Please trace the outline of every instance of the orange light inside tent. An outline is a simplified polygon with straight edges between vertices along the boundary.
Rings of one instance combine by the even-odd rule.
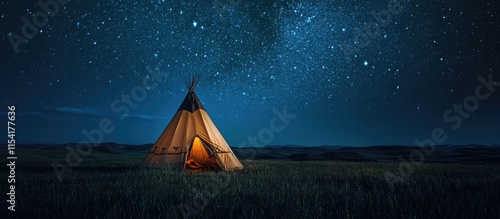
[[[203,144],[200,138],[196,137],[193,142],[188,160],[191,159],[195,160],[197,163],[203,166],[213,166],[214,164]]]

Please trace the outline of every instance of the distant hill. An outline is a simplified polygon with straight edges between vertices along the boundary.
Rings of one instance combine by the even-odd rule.
[[[488,146],[480,145],[438,145],[430,156],[422,152],[419,153],[422,149],[416,146],[376,146],[356,147],[334,146],[326,146],[310,147],[282,145],[284,146],[273,146],[246,148],[232,148],[240,159],[275,159],[298,160],[333,160],[356,161],[398,161],[400,156],[407,160],[413,151],[416,160],[420,160],[419,154],[423,154],[424,162],[500,162],[500,149],[499,145]]]
[[[398,161],[400,157],[408,160],[411,153],[418,155],[424,153],[419,153],[422,149],[415,146],[377,146],[353,147],[330,145],[325,145],[312,147],[296,145],[272,145],[261,147],[232,147],[237,157],[242,160],[266,160],[270,159],[283,160],[331,160],[354,161]],[[489,146],[472,144],[470,145],[438,145],[433,153],[428,156],[424,154],[424,162],[500,162],[500,144]],[[110,160],[131,159],[143,159],[146,155],[152,144],[136,145],[131,145],[109,142],[92,147],[92,153],[87,157]],[[31,144],[27,145],[18,145],[16,148],[17,156],[24,157],[54,159],[64,159],[68,153],[65,147],[76,148],[77,144],[59,144],[55,145],[39,144]],[[417,155],[414,159],[420,159]]]

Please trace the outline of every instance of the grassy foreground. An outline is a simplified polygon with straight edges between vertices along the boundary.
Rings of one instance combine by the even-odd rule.
[[[99,163],[73,168],[73,172],[64,176],[63,183],[59,182],[51,168],[20,167],[16,174],[16,214],[5,211],[6,207],[2,203],[2,212],[6,212],[7,217],[30,218],[240,218],[500,218],[500,164],[425,164],[415,167],[415,171],[392,191],[385,177],[387,170],[395,173],[399,171],[398,163],[314,161],[252,161],[243,163],[246,168],[242,171],[235,173],[201,173],[192,174],[175,172],[167,169],[143,168],[129,163],[117,164],[103,166]],[[5,179],[8,173],[1,172],[1,177]]]

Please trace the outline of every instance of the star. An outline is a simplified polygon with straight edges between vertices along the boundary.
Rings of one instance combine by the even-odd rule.
[[[223,135],[230,144],[238,144],[240,140],[233,130],[240,124],[245,124],[244,132],[257,132],[270,115],[286,106],[288,111],[298,116],[269,144],[341,145],[406,144],[413,142],[413,136],[400,133],[425,133],[444,124],[441,111],[473,94],[478,76],[492,74],[492,80],[500,80],[495,76],[500,66],[496,41],[499,28],[495,7],[482,7],[490,2],[465,6],[457,2],[409,4],[400,13],[391,13],[390,21],[380,13],[388,10],[387,2],[362,1],[357,4],[327,1],[269,1],[264,4],[251,1],[233,5],[226,11],[216,11],[212,1],[160,1],[129,5],[121,0],[80,5],[76,8],[59,8],[58,15],[49,18],[46,25],[29,32],[38,35],[23,37],[21,16],[28,16],[31,24],[33,13],[20,13],[32,7],[23,3],[9,5],[9,10],[1,13],[5,35],[6,46],[0,68],[6,73],[3,79],[5,92],[0,92],[3,99],[18,104],[20,109],[55,109],[65,107],[92,109],[75,117],[74,127],[61,128],[58,121],[46,121],[47,127],[34,127],[25,131],[26,142],[39,142],[33,136],[43,136],[48,139],[59,139],[63,143],[80,141],[82,136],[74,136],[96,118],[90,111],[100,111],[98,115],[118,117],[115,112],[121,105],[110,105],[123,94],[141,99],[127,105],[130,114],[166,118],[174,115],[187,91],[178,75],[199,74],[203,76],[196,88],[197,94]],[[168,121],[139,121],[126,119],[117,124],[115,133],[105,136],[105,140],[128,143],[152,143]],[[479,104],[481,109],[474,112],[476,131],[469,127],[449,134],[449,139],[463,139],[468,142],[496,142],[482,130],[496,130],[490,120],[500,116],[500,107],[495,98]],[[9,39],[14,33],[28,40],[19,44],[19,54],[14,51]],[[35,101],[27,94],[26,85],[45,103]],[[46,117],[25,119],[42,121]],[[359,133],[366,134],[361,138],[352,137]],[[415,114],[415,108],[427,112]],[[147,123],[147,129],[137,128]],[[142,100],[143,87],[147,92]]]

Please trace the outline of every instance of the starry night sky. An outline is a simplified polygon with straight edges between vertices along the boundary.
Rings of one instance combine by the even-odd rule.
[[[286,105],[288,113],[296,115],[282,132],[276,133],[270,144],[324,145],[358,145],[395,144],[414,145],[414,139],[430,138],[432,129],[440,127],[447,133],[449,144],[500,144],[500,91],[493,92],[455,131],[450,128],[453,124],[443,121],[443,113],[455,104],[463,104],[465,97],[472,95],[479,84],[478,75],[487,78],[490,73],[494,81],[500,81],[499,1],[398,1],[400,8],[384,24],[373,15],[390,9],[387,1],[311,1],[307,0],[273,1],[130,1],[119,0],[101,1],[70,1],[59,9],[33,37],[20,45],[18,54],[8,40],[13,33],[22,37],[23,16],[31,20],[34,14],[42,9],[35,1],[5,0],[0,3],[0,54],[2,115],[6,115],[8,105],[16,105],[17,121],[16,138],[19,143],[58,143],[77,142],[85,139],[82,130],[98,128],[100,119],[109,118],[117,128],[111,133],[105,134],[103,141],[131,144],[153,143],[171,119],[187,92],[180,74],[199,74],[203,76],[195,91],[214,122],[230,145],[236,146],[270,125],[274,108],[281,112]],[[145,81],[151,84],[156,81],[149,71],[160,72],[165,78],[163,83],[146,91],[146,97],[131,108],[128,118],[119,117],[124,113],[112,111],[113,102],[121,100],[121,95],[129,95]],[[380,29],[365,29],[374,25]]]

